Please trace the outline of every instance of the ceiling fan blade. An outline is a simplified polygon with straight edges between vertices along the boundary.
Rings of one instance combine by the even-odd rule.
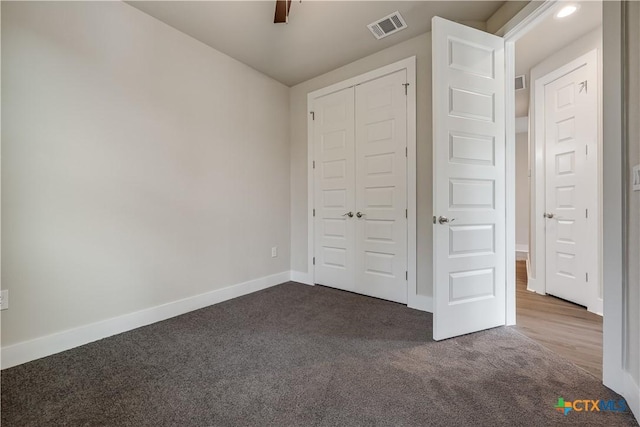
[[[288,23],[288,17],[292,1],[293,0],[276,0],[276,6],[275,10],[274,23]]]
[[[276,0],[275,14],[274,19],[274,23],[286,23],[287,21],[288,10],[287,9],[287,0]]]

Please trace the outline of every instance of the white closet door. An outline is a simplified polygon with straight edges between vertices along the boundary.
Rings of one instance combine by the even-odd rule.
[[[355,207],[354,88],[349,88],[318,98],[314,102],[314,110],[315,182],[315,276],[316,283],[346,290],[354,291],[355,236],[354,217]]]
[[[405,93],[406,69],[356,86],[356,156],[356,249],[355,292],[402,303],[407,303],[407,220],[406,216],[407,200],[406,188],[407,98]]]

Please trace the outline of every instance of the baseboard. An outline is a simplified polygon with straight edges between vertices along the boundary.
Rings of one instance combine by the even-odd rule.
[[[428,312],[433,314],[433,298],[430,296],[418,295],[414,295],[416,296],[412,296],[407,306],[410,308]]]
[[[630,409],[633,413],[636,419],[640,419],[640,389],[639,385],[635,382],[632,376],[625,370],[623,373],[623,392],[621,393]]]
[[[5,369],[80,346],[105,338],[196,310],[271,287],[289,281],[291,274],[289,270],[190,297],[146,309],[42,337],[1,348],[1,368]]]
[[[309,273],[291,270],[290,275],[290,280],[296,282],[305,284],[310,285],[314,285],[312,277],[313,276]]]
[[[527,245],[516,245],[516,260],[521,261],[528,260],[529,249]]]

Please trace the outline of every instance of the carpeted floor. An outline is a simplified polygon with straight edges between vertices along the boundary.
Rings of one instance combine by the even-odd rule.
[[[441,342],[431,341],[431,315],[397,304],[326,288],[288,283],[3,371],[1,376],[2,426],[229,426],[264,425],[283,426],[335,426],[368,425],[399,426],[457,425],[461,426],[638,425],[630,413],[570,411],[566,416],[553,408],[559,397],[569,401],[576,399],[621,399],[592,376],[511,328],[499,328]]]

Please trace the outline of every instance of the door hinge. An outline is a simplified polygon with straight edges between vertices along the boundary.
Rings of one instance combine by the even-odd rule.
[[[408,218],[408,209],[405,209],[405,218]]]
[[[405,91],[405,95],[409,94],[408,93],[408,89],[409,83],[405,83],[403,84]]]
[[[313,169],[315,169],[315,161],[313,161],[312,164]]]
[[[586,145],[585,148],[585,155],[589,156],[588,155],[588,145]]]
[[[312,117],[312,120],[315,120],[315,112],[311,111],[310,113]]]
[[[433,224],[436,224],[436,216],[433,216]]]
[[[405,147],[405,157],[409,158],[408,157],[408,147]]]
[[[589,282],[589,277],[588,273],[585,273],[586,282]]]
[[[408,271],[405,271],[405,280],[409,281],[408,280]]]
[[[313,209],[313,217],[315,217],[316,213],[316,211],[314,207]]]
[[[585,218],[588,218],[588,209],[585,209]]]
[[[316,259],[317,258],[313,257],[313,262],[312,260],[314,266],[316,263]]]

